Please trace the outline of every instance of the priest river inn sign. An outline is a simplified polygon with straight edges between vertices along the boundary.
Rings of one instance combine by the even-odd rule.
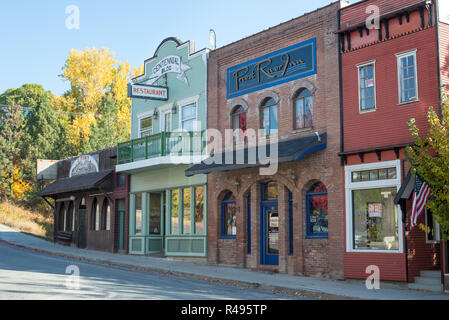
[[[227,97],[228,99],[262,89],[286,82],[316,74],[317,70],[316,53],[316,38],[291,46],[255,59],[236,66],[232,67],[227,70]]]

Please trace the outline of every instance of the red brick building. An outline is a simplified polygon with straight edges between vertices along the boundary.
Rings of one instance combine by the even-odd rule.
[[[404,147],[413,141],[408,129],[407,121],[414,117],[419,128],[424,131],[428,128],[426,116],[429,106],[440,107],[440,85],[447,82],[448,25],[438,20],[437,1],[407,0],[390,1],[382,0],[366,0],[342,8],[339,13],[339,25],[342,105],[342,142],[340,155],[345,166],[345,233],[344,274],[346,278],[367,278],[366,268],[371,265],[379,266],[381,279],[413,282],[422,270],[441,270],[439,231],[433,220],[430,212],[423,213],[418,222],[428,226],[434,230],[434,234],[427,234],[416,227],[410,230],[411,195],[414,181],[412,176],[407,177],[410,168],[404,157]]]
[[[247,161],[251,150],[251,138],[247,144],[241,134],[224,146],[231,156],[237,154],[235,150],[244,150],[245,162],[240,164],[236,161],[219,165],[200,164],[188,169],[186,175],[208,173],[208,263],[235,266],[286,273],[337,278],[343,278],[344,225],[342,169],[338,155],[340,148],[340,129],[338,56],[337,17],[340,1],[325,7],[213,51],[208,61],[208,128],[216,128],[225,137],[226,129],[239,130],[246,136],[250,130],[262,130],[259,137],[278,138],[279,163],[277,172],[269,175],[260,174],[261,162],[252,165]]]

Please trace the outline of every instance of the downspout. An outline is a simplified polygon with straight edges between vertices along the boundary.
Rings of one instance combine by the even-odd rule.
[[[344,37],[345,36],[340,33],[339,32],[338,45],[338,52],[339,74],[339,84],[340,106],[340,152],[343,153],[344,151],[344,132],[343,111],[343,98],[342,75],[342,56],[341,39],[339,38],[343,37],[343,41],[344,41]],[[341,7],[338,11],[338,30],[342,29],[341,28]],[[344,166],[344,156],[342,156],[341,159],[341,166]]]
[[[407,213],[407,208],[406,201],[408,201],[404,199],[403,202],[403,206],[401,206],[401,210],[404,210],[403,215],[405,215],[405,219],[403,219],[403,233],[405,248],[405,254],[406,278],[406,282],[409,283],[409,275],[408,254],[408,248],[407,229],[406,231],[407,225],[406,223],[407,221],[406,217]],[[401,164],[402,170],[402,180],[404,183],[405,171],[405,160],[402,160],[402,166]]]

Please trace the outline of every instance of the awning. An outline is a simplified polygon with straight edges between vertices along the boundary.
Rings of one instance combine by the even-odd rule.
[[[317,134],[299,138],[278,142],[278,157],[270,162],[279,163],[297,161],[301,159],[312,152],[325,149],[327,142],[327,133]],[[258,147],[252,147],[243,149],[244,159],[245,160],[238,163],[236,159],[237,152],[235,149],[232,153],[232,158],[231,157],[231,152],[218,155],[215,158],[222,159],[221,163],[216,163],[208,164],[206,160],[186,170],[185,174],[189,177],[198,174],[206,174],[214,172],[219,172],[236,170],[245,168],[256,167],[265,165],[262,160],[262,164],[258,158],[255,162],[248,161],[248,155],[258,155]],[[267,150],[265,154],[270,155],[270,148],[268,144],[266,148]],[[231,163],[227,163],[226,159],[231,159]]]
[[[113,184],[112,177],[114,170],[107,170],[98,172],[75,176],[68,178],[62,178],[57,180],[49,185],[43,190],[37,193],[38,196],[45,197],[49,197],[65,193],[80,191],[93,190],[101,188],[107,191],[112,190]]]
[[[409,171],[394,200],[395,204],[400,204],[401,200],[406,200],[410,199],[411,196],[414,189],[415,183],[415,174],[413,174],[410,169]]]

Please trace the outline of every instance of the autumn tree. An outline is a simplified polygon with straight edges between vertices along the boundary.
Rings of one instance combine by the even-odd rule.
[[[98,120],[104,106],[104,99],[107,93],[114,101],[116,119],[121,119],[113,123],[119,137],[129,138],[130,132],[130,113],[131,103],[127,95],[127,85],[130,79],[137,73],[141,72],[143,68],[134,68],[131,74],[129,62],[122,63],[114,58],[114,54],[106,48],[98,50],[94,48],[81,51],[72,49],[63,68],[62,78],[70,83],[70,89],[64,96],[64,101],[60,101],[59,105],[60,109],[71,113],[71,118],[67,127],[68,131],[68,141],[73,148],[74,154],[86,149],[83,144],[89,144],[92,129],[98,126]]]
[[[432,190],[427,206],[432,212],[435,219],[439,224],[444,237],[447,241],[449,230],[449,107],[448,98],[445,93],[441,110],[441,117],[431,106],[427,114],[427,118],[429,125],[429,131],[422,135],[413,118],[409,122],[409,129],[414,140],[414,144],[410,146],[406,149],[406,155],[412,166],[412,170],[423,178]]]

